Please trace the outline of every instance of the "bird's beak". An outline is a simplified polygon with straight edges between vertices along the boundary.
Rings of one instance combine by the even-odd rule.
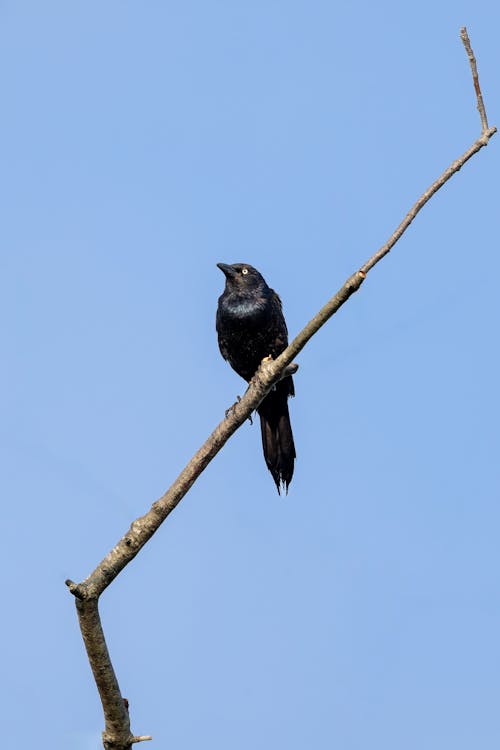
[[[217,263],[217,267],[225,274],[226,278],[233,278],[236,274],[236,273],[235,269],[231,265],[223,263]]]

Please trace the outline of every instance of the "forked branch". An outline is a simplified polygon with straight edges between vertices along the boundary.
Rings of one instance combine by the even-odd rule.
[[[107,648],[98,612],[98,599],[102,593],[123,569],[138,553],[184,496],[212,459],[221,449],[234,432],[247,420],[293,360],[310,339],[362,284],[368,273],[394,246],[426,203],[474,155],[487,144],[496,131],[496,127],[489,127],[479,82],[476,62],[466,29],[462,28],[461,37],[469,59],[482,130],[479,138],[435,180],[416,202],[388,240],[360,269],[353,274],[296,337],[276,360],[265,360],[253,378],[244,396],[229,412],[193,457],[164,495],[154,503],[147,513],[133,522],[128,531],[90,575],[82,583],[65,582],[75,597],[80,626],[87,653],[100,695],[105,718],[103,741],[106,750],[130,750],[132,744],[152,738],[148,736],[135,736],[131,735],[127,701],[122,697]]]

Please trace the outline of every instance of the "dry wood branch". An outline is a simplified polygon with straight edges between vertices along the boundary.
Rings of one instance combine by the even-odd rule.
[[[127,532],[90,575],[81,583],[65,581],[75,598],[82,634],[103,706],[106,725],[103,740],[106,750],[129,750],[134,743],[150,739],[150,736],[132,736],[127,707],[122,697],[105,642],[98,610],[98,597],[130,561],[134,558],[188,491],[202,472],[231,436],[250,416],[278,380],[296,368],[292,361],[312,337],[360,287],[369,271],[389,252],[430,198],[474,155],[487,144],[496,131],[495,127],[489,128],[479,82],[476,63],[465,27],[460,34],[469,58],[482,129],[481,135],[463,155],[454,161],[420,197],[388,240],[360,269],[353,274],[294,339],[283,353],[275,360],[264,360],[251,382],[243,398],[228,411],[228,415],[216,428],[190,461],[164,495],[157,500],[146,514],[134,521]]]
[[[127,704],[122,697],[107,647],[99,615],[97,598],[82,600],[76,598],[76,604],[82,636],[86,647],[89,660],[104,710],[105,720],[105,730],[102,735],[104,748],[108,750],[130,746],[134,739],[130,731],[130,724]]]
[[[488,131],[488,121],[480,87],[476,61],[467,31],[466,27],[462,27],[460,32],[461,38],[468,55],[477,102],[477,106],[480,116],[483,135]]]

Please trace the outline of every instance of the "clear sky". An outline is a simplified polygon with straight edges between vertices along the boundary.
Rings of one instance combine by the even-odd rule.
[[[476,53],[490,122],[500,125],[500,7],[497,1],[338,3],[314,0],[37,2],[0,2],[1,154],[0,294],[2,335],[0,442],[3,508],[0,706],[5,747],[89,750],[100,747],[101,710],[64,579],[83,579],[129,527],[162,494],[245,386],[218,353],[213,316],[224,283],[216,262],[249,262],[281,293],[290,334],[295,334],[347,277],[384,242],[422,191],[481,132],[468,64],[458,32],[466,24]],[[100,610],[123,694],[130,700],[133,732],[154,735],[152,749],[423,750],[497,750],[500,742],[499,459],[498,247],[499,135],[428,204],[391,255],[371,274],[360,291],[302,352],[291,414],[299,460],[288,497],[279,497],[262,458],[258,424],[242,426],[146,548],[104,595]]]

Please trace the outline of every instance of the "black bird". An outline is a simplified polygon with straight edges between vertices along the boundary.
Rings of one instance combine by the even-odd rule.
[[[243,263],[229,264],[219,263],[218,267],[226,276],[225,290],[219,299],[216,320],[219,347],[222,355],[239,375],[249,383],[264,358],[270,355],[275,359],[288,345],[287,328],[283,314],[281,301],[277,293],[269,287],[260,273],[250,265]],[[257,409],[260,419],[264,457],[278,489],[284,484],[287,493],[292,479],[296,455],[287,402],[289,397],[294,395],[293,377],[287,376],[276,384]]]

